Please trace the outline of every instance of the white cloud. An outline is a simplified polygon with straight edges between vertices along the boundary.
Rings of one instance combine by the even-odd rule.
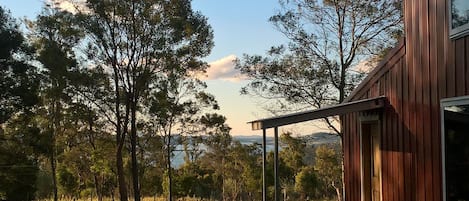
[[[229,55],[225,57],[215,61],[209,63],[209,67],[205,75],[200,76],[201,79],[206,80],[224,80],[234,82],[238,82],[247,78],[241,74],[239,70],[235,69],[234,60],[237,58],[236,55]]]
[[[376,57],[372,57],[367,59],[362,60],[356,64],[353,68],[354,71],[361,73],[368,73],[372,71],[376,66],[379,62],[379,59]]]
[[[87,12],[88,8],[87,10],[85,3],[87,2],[84,0],[47,0],[48,3],[53,7],[58,8],[62,10],[67,11],[74,14],[78,13],[79,11],[86,12]]]

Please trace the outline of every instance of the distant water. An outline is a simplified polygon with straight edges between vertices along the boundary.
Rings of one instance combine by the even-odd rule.
[[[321,144],[325,144],[336,143],[340,141],[340,138],[336,135],[332,135],[328,133],[313,133],[315,134],[301,136],[301,138],[306,141],[307,146],[316,146]],[[239,141],[241,144],[246,145],[258,144],[260,149],[262,146],[262,136],[233,136],[233,141]],[[172,167],[180,167],[184,162],[184,152],[177,152],[172,159]],[[267,144],[266,148],[267,152],[274,150],[274,138],[267,136],[266,139],[266,144]],[[177,149],[182,151],[182,146],[178,146]],[[204,146],[202,145],[201,149],[204,149]],[[278,148],[281,149],[281,147]]]
[[[262,136],[233,136],[233,141],[239,141],[241,144],[246,145],[258,144],[261,149],[262,143]],[[184,157],[185,153],[181,152],[175,152],[171,162],[173,168],[174,167],[180,167],[184,162]],[[266,137],[266,145],[267,143],[266,150],[267,152],[272,151],[274,148],[274,138],[272,137]],[[180,150],[184,148],[180,145],[175,149]],[[202,145],[201,149],[204,149],[203,145]]]

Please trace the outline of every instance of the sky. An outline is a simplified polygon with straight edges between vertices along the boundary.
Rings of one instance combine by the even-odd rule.
[[[215,96],[221,108],[218,112],[226,117],[228,125],[232,128],[231,135],[257,135],[262,134],[258,131],[251,131],[251,126],[246,123],[253,120],[272,116],[263,109],[263,100],[256,98],[240,94],[241,87],[245,86],[249,81],[240,77],[238,72],[234,68],[232,61],[236,58],[240,57],[244,54],[254,55],[252,54],[264,55],[271,46],[283,44],[288,42],[286,38],[274,28],[274,26],[268,22],[269,17],[276,13],[280,9],[277,0],[193,0],[192,5],[194,10],[199,11],[206,17],[214,32],[214,41],[215,45],[210,55],[203,59],[210,64],[205,80],[208,86],[207,91]],[[45,0],[0,0],[0,5],[9,9],[15,18],[24,18],[33,19],[40,11]],[[303,134],[309,134],[315,131],[296,126],[287,128]]]

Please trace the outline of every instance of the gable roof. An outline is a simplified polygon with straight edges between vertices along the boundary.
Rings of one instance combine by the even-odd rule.
[[[397,46],[392,49],[380,62],[366,77],[350,94],[343,102],[344,103],[349,102],[356,99],[360,97],[375,83],[379,80],[381,76],[385,74],[401,57],[405,55],[406,48],[405,38],[402,38],[399,42]]]
[[[318,109],[284,115],[268,118],[260,119],[249,122],[251,124],[252,130],[258,130],[278,127],[286,125],[292,124],[338,115],[381,108],[384,107],[387,102],[387,97],[382,96],[361,100],[356,100],[357,98],[362,96],[367,90],[398,61],[405,53],[405,38],[403,38],[396,47],[391,50],[382,60],[352,92],[341,104]]]

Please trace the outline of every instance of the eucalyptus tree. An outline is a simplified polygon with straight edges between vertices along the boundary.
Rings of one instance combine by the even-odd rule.
[[[67,13],[50,10],[44,10],[43,14],[39,15],[37,21],[29,24],[32,32],[29,39],[34,43],[37,52],[36,59],[40,64],[42,77],[41,98],[41,109],[39,113],[43,112],[39,118],[43,118],[43,134],[50,135],[51,143],[48,151],[53,181],[53,186],[54,200],[58,200],[57,165],[57,154],[61,152],[57,148],[57,139],[64,135],[67,128],[66,111],[72,102],[69,83],[69,72],[78,67],[78,65],[73,48],[77,43],[79,38],[79,31],[71,26],[72,21],[71,16]]]
[[[361,80],[368,63],[373,63],[384,50],[394,46],[402,30],[401,1],[397,0],[379,0],[375,1],[363,0],[279,0],[281,9],[278,13],[272,16],[269,20],[289,41],[288,45],[274,46],[267,52],[267,56],[247,55],[237,61],[237,67],[244,74],[251,78],[251,82],[241,91],[245,93],[252,94],[265,98],[276,100],[280,108],[276,108],[274,112],[312,108],[320,108],[342,102]],[[337,134],[342,135],[339,127],[335,123],[337,118],[325,118],[324,121],[329,128]]]
[[[83,36],[80,44],[76,46],[91,66],[101,66],[110,78],[111,82],[113,112],[110,120],[115,128],[116,144],[116,162],[120,196],[120,200],[127,200],[128,195],[125,181],[122,155],[126,137],[130,137],[131,168],[132,172],[134,199],[140,200],[137,157],[137,119],[143,99],[153,89],[159,87],[156,79],[172,72],[186,78],[192,71],[203,71],[208,65],[199,59],[207,55],[211,51],[213,35],[205,17],[198,12],[193,11],[189,0],[175,0],[171,1],[159,0],[138,0],[134,1],[120,0],[88,0],[82,5],[77,6],[74,12],[76,25],[82,30]]]
[[[173,151],[180,143],[179,141],[184,139],[189,140],[193,137],[197,137],[206,134],[205,125],[200,121],[206,116],[205,113],[210,111],[219,109],[217,102],[213,96],[204,92],[205,84],[196,78],[184,78],[176,72],[160,76],[158,80],[158,88],[152,90],[149,97],[147,111],[149,119],[148,125],[150,126],[151,132],[158,134],[164,142],[161,150],[165,150],[165,157],[167,180],[167,186],[168,200],[172,200],[172,194],[173,178],[171,162]],[[175,140],[177,136],[180,140]],[[183,144],[189,142],[182,142]]]
[[[370,64],[376,61],[386,50],[395,45],[397,39],[402,31],[402,1],[397,0],[278,0],[282,9],[268,20],[289,40],[288,45],[274,46],[267,52],[267,56],[247,55],[236,61],[236,67],[251,79],[250,83],[242,89],[242,93],[256,95],[260,97],[276,101],[278,108],[268,108],[275,113],[294,110],[315,109],[342,103],[355,87],[362,79]],[[336,116],[322,119],[327,127],[342,138],[342,132]]]
[[[225,193],[231,197],[227,200],[255,200],[260,199],[261,192],[259,186],[262,186],[261,179],[261,172],[259,168],[259,160],[258,160],[261,156],[261,152],[258,146],[254,144],[250,145],[243,145],[238,141],[234,141],[231,146],[228,147],[229,151],[227,158],[227,162],[225,166],[227,180],[225,189]]]
[[[9,12],[2,7],[0,7],[0,90],[0,124],[4,123],[17,112],[24,111],[36,105],[39,100],[37,94],[39,87],[39,79],[36,68],[28,62],[32,56],[32,49],[28,46],[22,33],[20,32],[18,23],[11,17]]]
[[[39,130],[33,119],[33,115],[38,103],[39,77],[36,68],[29,61],[31,60],[33,51],[26,41],[19,28],[19,25],[6,9],[0,6],[0,200],[34,200],[36,188],[35,183],[39,170],[38,157],[37,153],[41,148],[38,146],[42,140],[39,137]]]
[[[337,150],[337,145],[331,144],[333,145],[323,145],[319,146],[316,150],[316,160],[314,165],[314,169],[316,172],[319,180],[323,182],[324,188],[329,189],[333,189],[337,196],[337,200],[340,201],[342,200],[341,193],[342,189],[341,182],[341,156],[340,150]]]
[[[35,200],[36,184],[36,180],[38,177],[39,169],[38,156],[37,152],[42,148],[39,146],[41,141],[39,128],[34,124],[33,115],[27,112],[28,113],[18,113],[4,124],[3,123],[0,133],[0,200]]]
[[[321,188],[321,185],[318,178],[317,179],[317,175],[312,166],[305,166],[296,174],[295,179],[295,183],[294,187],[295,191],[296,192],[300,194],[300,198],[298,199],[304,200],[308,197],[311,198],[322,198],[326,196],[322,194],[322,197],[320,197],[319,188]]]
[[[229,133],[231,129],[226,123],[226,118],[223,116],[215,114],[208,114],[201,117],[200,121],[204,127],[204,133],[208,136],[205,143],[207,147],[207,151],[204,156],[204,160],[203,165],[209,169],[214,170],[214,180],[215,186],[221,187],[221,189],[217,188],[215,192],[221,195],[221,200],[225,200],[228,199],[227,190],[226,191],[227,183],[227,170],[226,165],[228,162],[228,157],[231,145],[233,141],[232,137]]]

